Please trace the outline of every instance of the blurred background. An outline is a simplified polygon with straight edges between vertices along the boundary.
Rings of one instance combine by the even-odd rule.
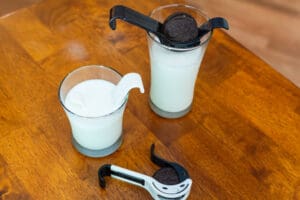
[[[229,34],[247,48],[272,66],[276,70],[282,74],[300,88],[300,0],[215,0],[184,0],[186,1],[181,1],[201,8],[209,17],[220,16],[227,18],[230,23],[230,29]],[[0,17],[6,17],[12,12],[39,2],[44,0],[0,0]],[[162,5],[165,4],[163,0],[159,1]],[[124,0],[124,5],[127,2]]]

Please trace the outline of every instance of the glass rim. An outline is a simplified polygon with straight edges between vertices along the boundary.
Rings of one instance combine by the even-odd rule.
[[[89,68],[93,67],[100,69],[104,69],[109,70],[116,74],[121,78],[123,77],[123,75],[113,68],[111,67],[100,65],[86,65],[77,68],[73,70],[66,75],[65,76],[60,83],[58,90],[58,94],[59,100],[63,108],[70,113],[74,115],[82,118],[93,119],[105,117],[112,115],[116,112],[122,109],[127,102],[128,100],[128,93],[125,99],[124,97],[124,102],[119,106],[115,109],[109,113],[103,115],[95,116],[86,116],[80,115],[72,111],[65,105],[63,99],[62,101],[61,89],[65,80],[69,77],[74,73],[80,70]],[[86,79],[89,80],[93,80],[91,79]]]
[[[193,47],[183,48],[178,48],[165,45],[160,42],[154,37],[156,35],[147,31],[147,34],[152,40],[153,41],[163,47],[169,50],[178,51],[187,51],[199,48],[204,45],[211,39],[213,31],[211,31],[210,30],[209,35],[205,41],[199,43],[201,44],[198,45]],[[154,13],[158,11],[166,8],[177,7],[182,7],[194,10],[197,12],[208,21],[210,19],[207,14],[206,14],[199,8],[195,7],[191,5],[183,4],[166,4],[168,5],[164,5],[157,7],[150,12],[149,14],[150,18]]]

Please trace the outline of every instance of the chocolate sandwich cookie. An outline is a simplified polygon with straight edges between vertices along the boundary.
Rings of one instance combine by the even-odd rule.
[[[164,21],[163,26],[163,32],[167,39],[168,39],[175,42],[185,42],[193,40],[198,37],[198,29],[196,20],[190,15],[186,13],[180,12],[176,12],[171,15]]]
[[[169,167],[164,167],[162,168],[161,168],[157,171],[156,171],[152,177],[161,183],[168,185],[174,185],[180,183],[179,178],[176,172],[173,168]]]

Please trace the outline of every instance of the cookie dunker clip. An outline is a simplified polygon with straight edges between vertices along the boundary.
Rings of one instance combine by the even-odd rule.
[[[99,183],[102,188],[106,188],[105,176],[110,176],[117,179],[139,186],[147,190],[151,195],[153,199],[158,200],[168,200],[172,199],[185,200],[189,195],[192,185],[192,181],[189,176],[188,172],[180,165],[176,163],[167,161],[159,157],[154,154],[154,149],[155,147],[153,143],[151,146],[151,161],[162,168],[156,171],[152,177],[133,171],[114,165],[106,164],[99,168],[98,173]]]
[[[186,13],[182,12],[176,12],[172,14],[162,23],[161,23],[150,17],[136,11],[128,7],[121,5],[116,5],[110,9],[110,15],[109,24],[112,30],[116,30],[116,20],[120,19],[134,25],[139,27],[147,31],[156,35],[159,39],[162,44],[173,47],[180,48],[187,48],[196,46],[200,44],[200,38],[211,31],[217,28],[229,29],[229,25],[226,19],[219,17],[215,17],[210,19],[206,22],[198,27],[196,22],[194,18],[190,15]]]

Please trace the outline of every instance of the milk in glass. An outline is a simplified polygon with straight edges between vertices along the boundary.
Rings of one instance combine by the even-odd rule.
[[[80,145],[88,149],[95,150],[107,148],[112,145],[121,137],[122,131],[122,117],[125,106],[119,105],[114,105],[114,101],[112,98],[112,93],[116,86],[111,82],[99,79],[93,80],[86,80],[74,86],[68,93],[65,99],[65,106],[71,112],[66,112],[69,118],[71,124],[73,137]]]
[[[160,44],[156,39],[156,41],[149,37],[149,48],[151,67],[151,81],[150,98],[152,103],[160,109],[167,112],[179,112],[188,108],[192,104],[194,91],[194,87],[195,83],[202,59],[204,55],[207,43],[193,48],[180,50]]]

